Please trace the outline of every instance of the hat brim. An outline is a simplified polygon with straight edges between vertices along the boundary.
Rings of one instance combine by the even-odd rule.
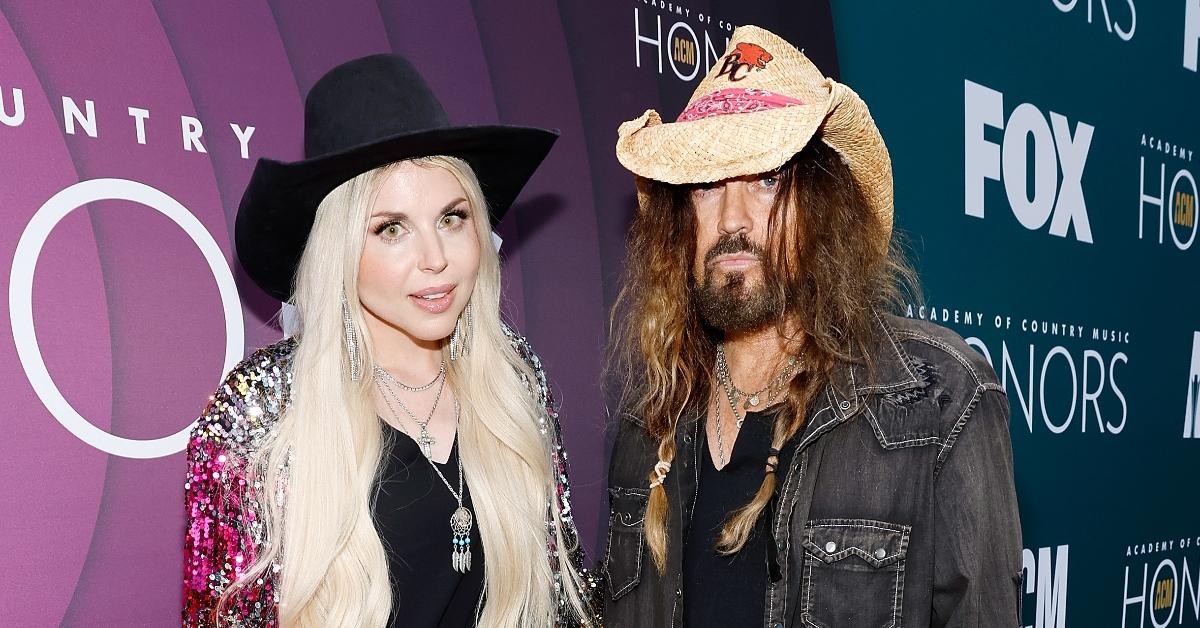
[[[773,171],[805,148],[819,132],[821,141],[833,148],[843,159],[870,206],[890,230],[894,214],[891,160],[886,146],[863,101],[853,90],[840,83],[828,81],[829,97],[812,103],[758,112],[720,115],[687,122],[661,123],[659,115],[651,110],[619,127],[616,151],[619,162],[638,177],[677,185],[707,183]],[[876,243],[879,251],[887,251],[888,241]],[[639,190],[639,205],[644,206],[644,194]]]
[[[302,254],[320,202],[336,187],[362,173],[398,161],[435,155],[455,156],[466,161],[475,173],[485,197],[492,226],[500,221],[556,141],[559,132],[537,128],[501,125],[440,128],[395,136],[319,157],[293,162],[284,162],[263,158],[258,161],[240,203],[235,224],[235,247],[242,266],[253,280],[269,294],[282,301],[290,299],[294,273]]]
[[[826,103],[800,105],[752,113],[719,115],[687,122],[656,123],[657,115],[650,111],[637,120],[626,123],[619,132],[617,154],[619,162],[637,176],[672,184],[688,184],[709,183],[746,175],[772,171],[781,166],[808,144],[826,116]]]

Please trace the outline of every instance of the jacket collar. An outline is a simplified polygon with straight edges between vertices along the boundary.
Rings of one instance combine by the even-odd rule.
[[[864,362],[839,362],[833,369],[825,394],[826,405],[814,404],[814,411],[810,412],[809,421],[801,447],[805,446],[817,437],[856,415],[862,410],[864,399],[868,394],[890,393],[922,387],[926,385],[913,368],[911,356],[902,349],[893,329],[881,314],[875,311],[872,315],[877,340],[872,347],[872,368],[868,371]]]
[[[818,436],[856,415],[862,410],[864,398],[870,394],[892,393],[924,387],[927,383],[914,371],[912,357],[902,348],[893,328],[880,313],[872,313],[876,341],[872,348],[872,368],[869,372],[863,362],[839,362],[833,369],[822,401],[815,402],[810,410],[801,446],[805,446]],[[701,413],[687,415],[687,420],[680,420],[675,428],[677,438],[701,419]],[[628,418],[644,426],[640,418],[627,414]]]

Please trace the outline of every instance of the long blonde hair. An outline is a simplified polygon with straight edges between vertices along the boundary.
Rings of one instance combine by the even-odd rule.
[[[294,362],[293,397],[272,438],[251,463],[263,487],[286,487],[277,491],[263,490],[258,499],[268,543],[239,585],[256,580],[276,562],[283,567],[276,581],[281,624],[303,626],[383,626],[392,604],[386,555],[372,515],[373,492],[384,453],[382,423],[375,413],[372,345],[358,298],[347,298],[352,323],[358,331],[363,378],[351,382],[341,306],[342,295],[356,295],[358,269],[374,194],[394,164],[366,172],[334,189],[320,204],[296,277],[294,299],[301,322]],[[465,356],[447,363],[447,378],[461,405],[458,433],[461,459],[484,549],[485,602],[478,616],[480,625],[506,627],[551,626],[558,608],[556,579],[569,609],[584,617],[579,575],[568,556],[570,547],[558,509],[551,439],[539,433],[539,421],[546,407],[523,382],[537,381],[504,332],[500,311],[500,257],[491,242],[486,204],[477,179],[464,160],[437,155],[413,160],[418,166],[444,168],[456,177],[466,194],[481,247],[479,274],[471,297],[473,322]],[[547,557],[548,542],[560,549],[556,568]],[[547,531],[547,508],[554,524]]]

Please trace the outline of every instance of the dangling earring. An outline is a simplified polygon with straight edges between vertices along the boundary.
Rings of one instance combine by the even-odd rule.
[[[453,362],[467,354],[467,344],[470,339],[472,331],[472,305],[469,301],[463,312],[458,319],[450,339],[450,358]]]
[[[352,381],[360,381],[362,366],[360,361],[359,348],[357,333],[352,321],[349,307],[346,295],[343,293],[341,297],[341,304],[344,328],[344,337],[350,370],[350,377]]]

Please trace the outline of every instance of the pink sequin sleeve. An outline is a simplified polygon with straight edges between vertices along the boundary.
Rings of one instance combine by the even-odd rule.
[[[256,352],[236,367],[214,395],[194,429],[187,448],[187,474],[185,482],[184,581],[182,621],[183,627],[235,626],[272,627],[278,625],[274,584],[275,568],[268,568],[263,574],[237,589],[217,611],[222,596],[253,564],[262,547],[264,527],[257,513],[256,493],[261,489],[248,483],[247,460],[285,403],[289,376],[282,363],[290,354],[291,345],[283,342]]]
[[[546,410],[539,418],[539,431],[551,442],[551,463],[556,482],[557,500],[549,506],[557,510],[567,547],[558,548],[555,534],[553,517],[549,512],[547,518],[548,557],[556,573],[554,594],[557,600],[558,611],[554,626],[565,628],[586,625],[603,625],[600,590],[602,583],[597,572],[583,568],[584,551],[579,539],[572,511],[567,453],[563,446],[558,408],[539,358],[524,338],[506,326],[503,330],[518,353],[524,360],[534,375],[534,380],[522,379]],[[561,578],[557,575],[558,561],[566,559],[573,563],[581,579],[582,590],[578,592],[592,615],[591,621],[582,621],[569,609]]]

